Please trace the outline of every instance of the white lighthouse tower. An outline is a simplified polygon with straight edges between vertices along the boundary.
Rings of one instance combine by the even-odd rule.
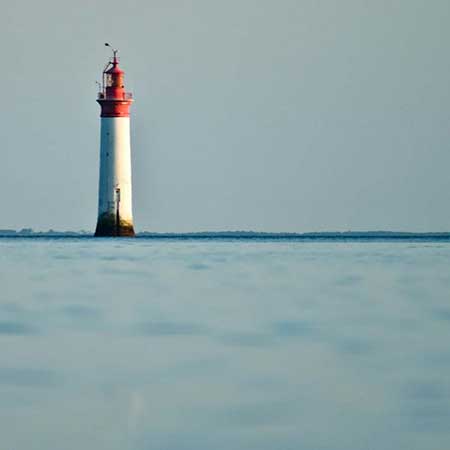
[[[124,72],[120,69],[117,54],[117,50],[113,50],[113,59],[108,63],[103,72],[101,90],[98,95],[97,101],[101,107],[101,133],[100,156],[99,191],[98,216],[95,236],[126,236],[131,237],[135,235],[133,226],[132,209],[131,157],[130,134],[130,119],[129,112],[130,106],[133,101],[132,94],[125,91],[124,80]]]

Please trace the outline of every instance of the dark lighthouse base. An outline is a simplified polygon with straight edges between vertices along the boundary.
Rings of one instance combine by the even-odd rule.
[[[95,233],[94,237],[135,237],[135,234],[133,224],[130,222],[117,217],[115,214],[102,214],[98,219]]]

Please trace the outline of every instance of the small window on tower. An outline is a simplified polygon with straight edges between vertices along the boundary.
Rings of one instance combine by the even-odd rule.
[[[106,74],[105,81],[106,88],[107,87],[111,87],[112,85],[112,78],[111,74]]]

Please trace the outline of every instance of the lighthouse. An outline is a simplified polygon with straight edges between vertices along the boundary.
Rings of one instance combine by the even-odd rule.
[[[129,112],[133,99],[132,94],[125,91],[124,78],[124,72],[119,66],[119,61],[117,55],[118,51],[113,48],[113,57],[106,66],[103,72],[101,85],[97,100],[101,107],[100,158],[98,216],[95,236],[102,237],[124,236],[131,237],[135,236],[132,213],[131,149],[130,140],[130,116]]]

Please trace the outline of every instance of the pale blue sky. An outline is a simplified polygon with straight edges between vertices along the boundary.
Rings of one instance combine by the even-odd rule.
[[[71,229],[93,229],[96,224],[99,139],[99,108],[95,101],[95,84],[109,55],[103,44],[107,40],[119,48],[128,83],[136,98],[132,118],[132,138],[135,224],[137,230],[180,231],[243,229],[278,231],[345,230],[349,229],[450,230],[450,134],[449,43],[450,2],[410,0],[329,0],[131,1],[68,2],[52,0],[17,2],[1,0],[0,43],[3,89],[0,128],[2,138],[0,176],[3,194],[0,228]]]

